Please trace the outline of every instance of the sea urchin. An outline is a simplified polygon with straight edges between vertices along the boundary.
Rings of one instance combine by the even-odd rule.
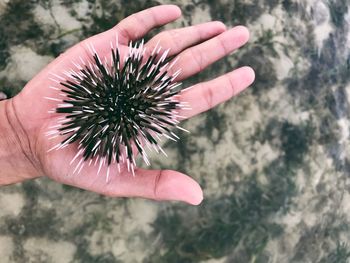
[[[80,159],[73,173],[80,172],[87,160],[89,165],[93,164],[99,164],[98,173],[102,166],[117,163],[120,171],[120,164],[127,164],[128,171],[134,172],[136,150],[148,166],[149,162],[144,146],[165,153],[160,146],[159,142],[162,136],[176,141],[179,137],[171,131],[172,126],[181,129],[178,125],[180,120],[179,109],[186,108],[187,104],[178,100],[179,89],[180,83],[175,82],[176,77],[180,74],[180,69],[173,74],[168,73],[176,61],[169,62],[167,57],[169,50],[162,52],[162,48],[157,45],[149,56],[145,58],[146,49],[142,41],[134,45],[130,43],[127,53],[122,60],[118,43],[115,48],[111,42],[111,54],[102,59],[92,45],[87,46],[92,57],[86,60],[80,59],[80,64],[74,63],[74,68],[64,72],[64,77],[54,74],[57,87],[50,87],[58,91],[62,99],[45,97],[51,100],[58,101],[58,106],[51,112],[61,114],[57,124],[47,133],[52,139],[61,135],[62,141],[52,149],[62,149],[70,144],[77,143],[77,152],[70,164]]]

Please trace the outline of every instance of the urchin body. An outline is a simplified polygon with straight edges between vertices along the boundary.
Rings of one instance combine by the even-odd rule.
[[[168,50],[161,53],[161,48],[157,45],[149,56],[145,58],[145,50],[142,43],[134,45],[130,44],[128,54],[122,60],[119,49],[117,44],[115,49],[111,43],[111,56],[102,60],[94,48],[90,46],[91,57],[89,61],[81,60],[79,64],[74,63],[75,68],[63,73],[64,77],[56,76],[56,81],[61,87],[52,87],[60,92],[61,99],[47,98],[61,101],[53,111],[63,115],[58,124],[53,131],[49,131],[48,135],[53,137],[62,136],[62,142],[53,148],[60,149],[74,143],[77,143],[77,153],[72,162],[79,160],[74,172],[81,170],[85,164],[99,164],[99,171],[103,165],[120,164],[126,163],[129,170],[134,171],[136,151],[140,154],[145,162],[149,164],[148,158],[144,146],[164,153],[159,143],[162,136],[176,141],[178,137],[170,130],[174,127],[179,128],[179,109],[186,108],[186,103],[178,101],[179,88],[180,84],[174,81],[181,71],[169,74],[175,62],[171,63],[167,61]]]

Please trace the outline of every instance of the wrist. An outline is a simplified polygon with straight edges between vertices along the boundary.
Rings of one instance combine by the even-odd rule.
[[[16,113],[14,108],[12,99],[0,101],[0,178],[0,185],[7,185],[38,177],[40,174],[33,156],[30,150],[30,142],[25,132],[22,128],[16,117]]]

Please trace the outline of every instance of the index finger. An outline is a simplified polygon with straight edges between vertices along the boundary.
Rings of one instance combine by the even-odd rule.
[[[121,21],[112,31],[115,29],[120,37],[119,39],[121,44],[127,45],[129,41],[138,39],[142,37],[146,34],[152,29],[156,27],[164,25],[175,20],[181,16],[181,11],[179,7],[175,5],[159,5],[139,12],[129,16]]]
[[[141,38],[145,35],[152,29],[156,27],[162,26],[175,20],[181,16],[181,9],[175,5],[160,5],[139,12],[131,15],[121,21],[114,27],[106,31],[90,37],[80,42],[67,50],[63,53],[65,57],[69,57],[70,59],[66,61],[62,59],[57,59],[52,63],[50,64],[50,68],[59,64],[61,64],[60,68],[64,68],[68,65],[71,65],[71,61],[79,62],[79,57],[85,59],[91,56],[91,55],[87,47],[93,45],[99,55],[103,57],[107,54],[110,54],[110,43],[115,43],[117,36],[118,42],[123,47],[127,47],[130,41],[136,40]]]

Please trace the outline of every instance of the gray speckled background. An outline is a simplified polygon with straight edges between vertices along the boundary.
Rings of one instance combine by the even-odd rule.
[[[301,262],[344,263],[350,261],[350,177],[349,145],[350,47],[350,3],[346,0],[204,0],[150,1],[102,0],[0,0],[0,97],[11,97],[18,93],[25,83],[66,48],[88,36],[107,29],[129,14],[160,3],[176,3],[183,9],[183,18],[165,28],[171,28],[213,20],[222,20],[228,27],[243,23],[250,28],[252,38],[247,46],[195,77],[184,85],[212,78],[240,65],[251,65],[256,71],[256,82],[250,89],[228,102],[185,123],[184,127],[191,131],[190,135],[183,134],[181,143],[165,145],[170,158],[157,157],[153,167],[166,167],[183,171],[197,179],[204,188],[205,200],[201,206],[195,207],[177,203],[160,203],[138,199],[113,199],[58,184],[45,178],[0,188],[0,262],[100,262],[204,262],[208,263],[245,262]]]

